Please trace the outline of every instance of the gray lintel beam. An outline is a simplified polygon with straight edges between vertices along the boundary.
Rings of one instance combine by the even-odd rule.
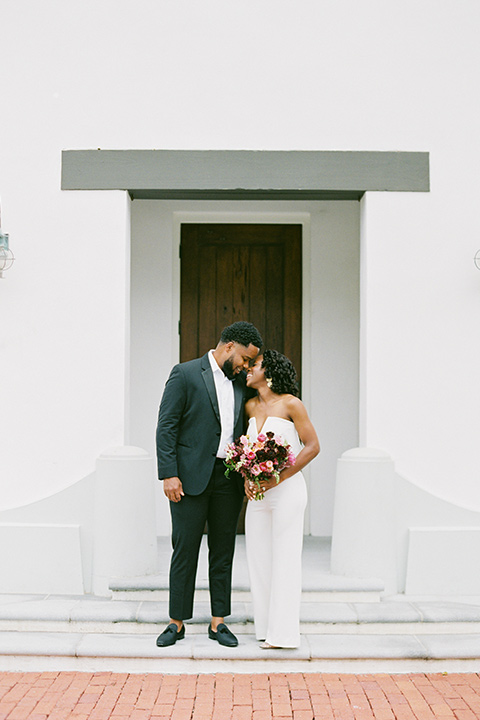
[[[429,191],[429,154],[424,152],[286,151],[225,151],[215,150],[201,151],[179,150],[68,150],[62,152],[62,190],[127,190],[135,198],[216,198],[221,199],[272,198],[340,198],[357,199],[367,191],[402,191],[425,192]]]

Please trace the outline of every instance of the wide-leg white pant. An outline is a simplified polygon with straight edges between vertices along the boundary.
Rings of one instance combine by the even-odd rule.
[[[302,579],[301,561],[303,540],[304,513],[307,501],[307,494],[305,481],[301,471],[265,493],[264,499],[260,501],[248,501],[245,526],[247,559],[253,603],[256,637],[272,645],[283,647],[298,647],[300,643],[300,610]]]

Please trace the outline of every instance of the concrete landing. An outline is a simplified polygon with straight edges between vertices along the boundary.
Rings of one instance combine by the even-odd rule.
[[[379,602],[384,589],[384,582],[377,578],[350,578],[334,575],[330,572],[330,538],[320,538],[305,536],[302,557],[303,580],[302,584],[304,600],[316,602]],[[159,572],[154,575],[119,579],[110,581],[110,588],[114,597],[118,599],[160,600],[168,600],[168,590],[169,580],[168,576],[171,551],[170,538],[158,538]],[[232,600],[250,601],[250,588],[245,547],[245,536],[237,536],[232,582],[233,587]],[[209,599],[208,586],[208,549],[204,538],[200,552],[196,584],[196,599],[200,601]]]

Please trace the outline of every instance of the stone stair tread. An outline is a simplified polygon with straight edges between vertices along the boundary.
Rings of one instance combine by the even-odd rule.
[[[366,579],[348,578],[341,576],[336,576],[326,573],[317,575],[313,578],[304,578],[302,588],[303,593],[314,592],[384,592],[384,584],[382,580],[375,578]],[[109,582],[109,587],[112,592],[168,591],[168,579],[163,574],[137,577],[114,579]],[[250,592],[249,583],[236,581],[232,587],[232,592]],[[208,590],[208,579],[200,578],[196,584],[196,590]]]
[[[348,635],[344,634],[318,635],[302,635],[300,648],[293,650],[262,650],[253,634],[241,636],[238,648],[225,648],[208,639],[207,635],[188,635],[174,646],[162,649],[155,647],[156,635],[113,634],[18,632],[1,631],[0,636],[0,656],[28,656],[90,658],[146,658],[164,661],[171,659],[218,659],[263,661],[280,659],[303,660],[354,659],[480,659],[480,634],[458,635]]]
[[[71,623],[145,623],[162,624],[168,620],[168,602],[153,600],[121,600],[88,596],[34,596],[0,595],[0,621],[3,627],[10,621],[39,622],[43,621]],[[458,602],[443,600],[428,601],[390,600],[386,599],[376,603],[348,602],[309,602],[304,600],[301,605],[301,622],[306,623],[378,624],[409,623],[413,624],[458,623],[480,623],[480,602]],[[252,607],[250,602],[234,601],[228,623],[237,625],[252,622]],[[209,623],[210,618],[210,605],[208,601],[195,602],[194,615],[189,624]]]
[[[315,591],[319,592],[342,591],[359,592],[383,592],[385,583],[378,578],[358,579],[335,575],[330,572],[330,558],[331,538],[305,536],[302,555],[303,587],[304,592]],[[170,559],[172,550],[170,537],[158,537],[158,546],[159,572],[148,576],[138,576],[110,581],[110,589],[117,591],[144,591],[167,590]],[[249,592],[250,586],[246,558],[245,535],[237,535],[233,568],[232,587],[234,592]],[[208,551],[206,535],[203,537],[200,549],[196,585],[198,590],[208,590]]]
[[[303,592],[321,591],[325,592],[329,592],[333,591],[338,592],[383,592],[385,588],[384,580],[376,578],[349,578],[342,576],[332,575],[326,573],[313,578],[304,578],[302,586]]]

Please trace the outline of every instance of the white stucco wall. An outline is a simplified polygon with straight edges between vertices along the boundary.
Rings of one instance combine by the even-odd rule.
[[[0,362],[2,374],[0,412],[1,469],[0,511],[41,499],[75,483],[93,472],[96,458],[105,447],[124,443],[127,310],[126,301],[129,242],[129,202],[124,193],[69,195],[58,192],[58,164],[49,161],[48,153],[42,151],[35,158],[35,170],[30,174],[31,160],[20,156],[2,157],[1,167],[4,205],[4,228],[8,229],[16,258],[15,265],[0,283],[1,323]],[[54,167],[41,169],[43,160]]]
[[[362,368],[362,445],[387,449],[395,460],[398,472],[410,481],[442,498],[471,510],[480,510],[478,449],[480,434],[480,390],[476,381],[480,351],[480,275],[472,260],[480,239],[478,215],[474,210],[477,181],[472,170],[465,183],[466,168],[457,166],[454,158],[444,155],[444,167],[435,169],[431,196],[369,195],[363,203],[364,219],[362,253],[365,276],[362,317],[364,336],[364,352]],[[437,188],[444,181],[444,194]],[[480,154],[475,146],[471,155]]]
[[[267,0],[235,4],[212,0],[204,3],[140,1],[133,7],[124,1],[3,0],[2,11],[0,186],[3,231],[8,232],[17,261],[0,285],[1,321],[0,351],[1,377],[0,436],[2,445],[0,507],[10,507],[49,495],[92,472],[96,456],[107,446],[125,441],[125,365],[128,202],[121,193],[61,193],[60,188],[60,151],[65,148],[98,148],[419,150],[431,152],[431,194],[372,194],[364,202],[362,246],[366,283],[362,308],[361,430],[364,443],[388,450],[403,475],[426,489],[471,508],[479,508],[478,453],[480,390],[477,380],[480,274],[471,261],[480,244],[477,189],[479,105],[478,88],[480,4],[474,0],[387,3],[382,0],[290,3]],[[162,358],[162,369],[173,359]]]

